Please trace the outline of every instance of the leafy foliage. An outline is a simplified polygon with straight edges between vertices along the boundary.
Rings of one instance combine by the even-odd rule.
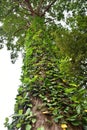
[[[86,6],[87,2],[84,0],[85,1],[79,0],[81,1],[75,0],[77,1],[72,1],[54,0],[39,0],[35,1],[31,0],[19,0],[21,1],[13,0],[1,0],[0,3],[0,22],[3,23],[1,27],[0,28],[0,33],[1,49],[3,46],[2,42],[5,43],[8,49],[8,50],[12,50],[12,57],[10,58],[15,59],[13,58],[17,57],[17,52],[23,49],[24,47],[24,40],[26,33],[26,32],[33,20],[34,16],[38,16],[42,18],[45,18],[45,23],[50,24],[50,25],[57,24],[59,21],[64,20],[65,22],[65,18],[64,14],[66,11],[69,15],[71,10],[74,15],[79,13],[81,14],[86,12]]]
[[[87,117],[86,113],[87,107],[87,91],[86,93],[87,85],[87,29],[86,20],[87,22],[86,10],[86,6],[87,2],[83,0],[78,1],[48,0],[39,0],[35,1],[31,0],[22,0],[18,1],[6,0],[2,0],[0,7],[1,9],[0,16],[2,24],[1,28],[1,42],[4,41],[8,49],[12,51],[11,56],[13,62],[18,55],[17,53],[22,50],[24,52],[22,72],[21,79],[22,85],[19,86],[18,93],[16,97],[16,101],[14,110],[14,114],[12,116],[12,122],[9,124],[8,118],[6,118],[5,126],[7,126],[8,130],[13,130],[17,129],[26,130],[31,130],[37,121],[35,113],[32,112],[33,105],[31,99],[35,97],[38,98],[43,102],[44,106],[48,108],[48,112],[54,120],[54,122],[59,123],[66,122],[76,126],[81,125],[87,123]],[[61,20],[65,21],[67,26],[65,27],[60,24]],[[42,125],[42,127],[37,129],[44,129]],[[67,12],[67,17],[64,16]]]
[[[65,70],[61,71],[61,65],[63,65],[62,61],[63,59],[59,57],[60,61],[61,62],[58,62],[57,53],[58,53],[58,49],[53,42],[53,38],[49,32],[49,28],[48,28],[43,24],[43,20],[39,18],[36,18],[38,22],[36,22],[36,20],[32,22],[32,24],[29,29],[26,36],[25,52],[26,52],[24,59],[23,74],[21,78],[22,84],[24,86],[20,86],[19,90],[19,94],[16,99],[15,110],[17,114],[13,116],[14,122],[12,126],[12,129],[14,129],[15,124],[17,128],[23,127],[27,129],[31,129],[31,125],[28,125],[30,121],[30,124],[34,122],[35,118],[30,109],[33,107],[31,101],[32,100],[28,97],[39,97],[43,102],[48,109],[49,112],[54,119],[55,123],[60,123],[64,121],[72,123],[74,125],[80,125],[85,122],[86,122],[86,116],[84,111],[86,108],[87,104],[87,100],[85,95],[86,93],[85,88],[81,86],[75,82],[73,76],[69,77],[70,75],[65,78]],[[67,62],[67,58],[66,58],[64,62],[66,66]],[[33,115],[34,119],[31,119]],[[69,67],[65,66],[67,67],[65,69]],[[70,80],[73,79],[73,81]]]

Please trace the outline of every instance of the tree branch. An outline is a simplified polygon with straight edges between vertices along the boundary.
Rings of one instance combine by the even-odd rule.
[[[37,13],[40,14],[40,9],[42,8],[42,4],[44,1],[45,0],[41,0],[39,3],[39,5],[37,7]]]
[[[14,36],[19,32],[22,30],[27,30],[28,27],[29,29],[29,23],[25,26],[20,28],[13,33]]]
[[[35,13],[31,5],[30,0],[25,0],[25,1],[27,4],[27,6],[32,15],[36,14]]]
[[[53,2],[48,5],[41,16],[44,16],[45,14],[51,7],[57,0],[54,0]]]

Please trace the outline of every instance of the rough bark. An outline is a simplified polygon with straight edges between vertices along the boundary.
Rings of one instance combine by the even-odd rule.
[[[36,129],[42,126],[44,127],[44,130],[62,130],[61,125],[62,124],[55,123],[50,113],[43,113],[48,111],[46,107],[45,108],[41,100],[37,98],[32,98],[32,102],[33,106],[32,110],[33,114],[37,115],[36,116],[36,120],[37,119],[36,123],[31,126],[33,126],[32,130],[38,130]],[[71,130],[83,130],[83,128],[81,126],[77,127],[73,126],[69,124],[68,125],[68,129]]]

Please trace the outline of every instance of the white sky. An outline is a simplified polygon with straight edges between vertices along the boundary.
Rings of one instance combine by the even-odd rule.
[[[4,124],[5,117],[7,117],[13,114],[14,110],[15,97],[16,97],[18,87],[20,84],[20,79],[19,81],[21,73],[22,60],[20,56],[19,58],[16,62],[15,64],[12,64],[10,59],[10,55],[8,51],[6,49],[2,49],[1,51],[0,49],[0,129],[2,130],[6,130],[8,129],[4,128],[3,122]]]

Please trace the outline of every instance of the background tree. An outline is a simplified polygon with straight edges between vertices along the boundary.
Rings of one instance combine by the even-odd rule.
[[[9,125],[7,117],[6,119],[5,126],[7,126],[9,130],[14,130],[18,129],[25,130],[32,130],[30,129],[37,130],[52,130],[61,129],[60,124],[65,123],[69,129],[82,129],[82,125],[87,123],[87,119],[86,114],[87,110],[86,105],[87,107],[86,81],[87,69],[87,50],[87,41],[86,34],[87,36],[86,25],[87,18],[86,13],[87,12],[86,7],[87,2],[82,0],[78,1],[48,0],[39,0],[35,1],[31,0],[1,0],[0,8],[1,12],[0,13],[0,17],[2,25],[0,28],[1,36],[1,49],[6,43],[7,49],[11,51],[11,57],[13,64],[18,56],[18,51],[22,51],[23,55],[23,63],[21,79],[22,85],[19,86],[18,90],[18,94],[16,97],[16,101],[14,109],[14,113],[12,116],[12,121]],[[63,20],[66,24],[65,28],[61,23]],[[73,127],[77,125],[79,127]]]

